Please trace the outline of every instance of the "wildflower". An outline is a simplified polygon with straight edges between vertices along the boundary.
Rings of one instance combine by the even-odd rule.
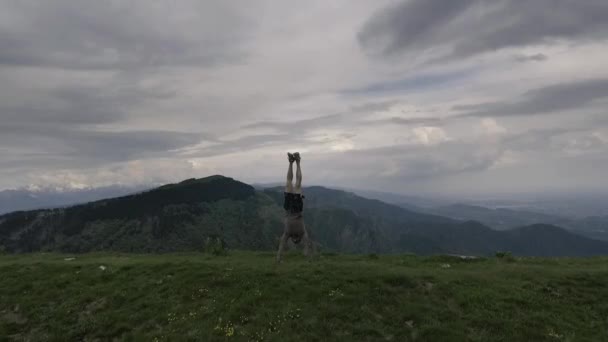
[[[338,288],[335,289],[330,291],[329,296],[330,297],[343,297],[344,295],[344,293]]]
[[[549,327],[547,336],[557,339],[561,339],[563,336],[557,333],[554,329],[550,328]]]
[[[176,314],[174,313],[168,313],[168,317],[167,319],[169,323],[176,321],[178,318]]]

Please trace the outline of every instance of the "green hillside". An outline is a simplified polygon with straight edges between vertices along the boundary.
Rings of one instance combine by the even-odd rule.
[[[465,260],[448,256],[420,257],[407,255],[377,256],[320,255],[310,263],[298,254],[288,254],[283,264],[275,265],[273,252],[236,252],[226,257],[213,257],[202,254],[163,255],[103,254],[75,255],[37,254],[0,257],[0,341],[351,341],[603,341],[608,334],[608,302],[600,299],[608,297],[608,258],[571,259],[538,259],[534,258]]]

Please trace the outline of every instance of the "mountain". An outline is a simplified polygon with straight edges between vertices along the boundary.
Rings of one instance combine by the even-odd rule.
[[[503,208],[499,208],[493,209],[480,206],[464,204],[454,204],[432,208],[417,208],[416,210],[421,212],[448,217],[456,220],[465,221],[477,221],[497,230],[507,230],[529,225],[544,224],[549,224],[563,227],[577,234],[585,236],[594,239],[608,241],[608,216],[597,216],[581,218],[574,218],[552,215],[524,210],[519,210]]]
[[[125,186],[107,186],[107,187],[80,189],[61,190],[52,188],[34,189],[24,189],[6,190],[0,191],[0,214],[21,210],[30,210],[44,208],[53,208],[84,203],[107,198],[122,196],[143,191],[152,187],[146,186],[129,187]]]
[[[0,249],[11,252],[55,251],[70,252],[84,252],[106,250],[133,252],[158,252],[200,250],[208,237],[219,237],[231,249],[260,250],[275,250],[283,225],[283,191],[281,187],[258,190],[251,186],[223,176],[214,176],[201,179],[192,179],[131,195],[63,208],[16,212],[0,216]],[[410,252],[420,254],[448,253],[474,255],[490,255],[498,251],[511,251],[519,255],[574,256],[608,254],[608,244],[575,235],[557,227],[546,225],[534,225],[507,231],[495,231],[480,223],[472,221],[463,222],[440,216],[416,212],[376,200],[364,198],[349,192],[318,187],[305,188],[305,221],[313,238],[321,249],[349,253],[393,253]]]
[[[95,250],[114,250],[140,252],[190,250],[200,248],[206,236],[220,235],[238,240],[238,235],[247,235],[260,227],[260,216],[255,210],[263,208],[262,204],[256,202],[256,192],[253,187],[222,176],[214,176],[201,179],[190,179],[177,184],[166,185],[149,191],[117,198],[98,201],[71,207],[11,213],[0,217],[0,243],[7,251],[26,252],[42,250],[54,250],[74,252],[85,252]],[[257,245],[252,241],[240,244],[231,240],[231,245],[241,247]],[[252,202],[247,207],[246,202]],[[264,246],[271,242],[267,241]]]
[[[516,254],[525,254],[527,251],[534,250],[536,256],[555,256],[555,251],[568,249],[584,251],[584,255],[597,255],[606,254],[605,250],[607,242],[588,239],[588,238],[570,233],[563,229],[551,225],[538,224],[511,230],[506,232],[510,239],[512,246],[509,250]]]
[[[426,209],[425,212],[448,217],[459,220],[472,220],[477,221],[498,230],[505,230],[523,226],[536,224],[540,223],[557,225],[561,224],[567,220],[566,218],[527,211],[502,208],[491,209],[479,206],[464,204],[451,204],[453,205],[442,206],[434,208]]]
[[[439,198],[428,196],[415,196],[370,190],[352,189],[342,189],[351,192],[363,197],[371,199],[376,199],[391,204],[397,205],[404,208],[416,211],[420,209],[437,207],[450,204],[453,202],[444,198]]]
[[[608,241],[608,216],[591,216],[589,217],[581,218],[572,220],[568,222],[563,223],[564,227],[568,228],[573,231],[580,234],[590,238],[599,240]]]
[[[457,199],[449,197],[412,196],[392,193],[355,189],[350,190],[363,197],[376,199],[399,206],[403,208],[422,213],[443,216],[462,221],[477,221],[497,230],[506,230],[534,224],[550,224],[565,228],[570,231],[593,239],[608,241],[608,194],[602,193],[570,193],[522,194],[519,200],[494,198],[476,199]]]

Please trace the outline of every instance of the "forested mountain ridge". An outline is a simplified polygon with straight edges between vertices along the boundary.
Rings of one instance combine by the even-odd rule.
[[[158,251],[190,250],[202,246],[205,236],[221,235],[223,226],[222,221],[227,225],[246,209],[243,202],[256,200],[256,191],[249,185],[221,176],[212,176],[202,179],[189,179],[177,184],[171,184],[137,194],[78,205],[67,208],[28,211],[11,213],[0,217],[0,244],[9,251],[26,252],[41,250],[52,250],[82,252],[94,250],[113,250],[147,252]],[[243,221],[234,226],[244,228],[247,222]],[[254,217],[248,217],[250,223],[255,224]]]
[[[279,187],[257,190],[251,186],[223,176],[214,176],[201,179],[192,179],[132,195],[63,208],[17,212],[0,216],[0,248],[8,252],[56,251],[69,252],[83,252],[109,250],[131,252],[159,252],[201,250],[207,237],[220,237],[230,249],[257,250],[274,250],[283,228],[283,189]],[[574,235],[558,227],[539,225],[508,231],[495,231],[480,223],[472,221],[462,222],[439,216],[415,212],[376,200],[367,199],[348,192],[320,187],[305,188],[305,221],[312,237],[320,249],[348,253],[399,253],[408,252],[422,254],[453,253],[475,255],[490,255],[498,251],[511,251],[518,255],[576,256],[608,254],[608,244]]]

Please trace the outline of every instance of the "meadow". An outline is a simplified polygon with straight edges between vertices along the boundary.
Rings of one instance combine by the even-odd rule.
[[[445,341],[608,341],[608,258],[501,258],[463,259],[451,256],[377,255],[355,255],[321,254],[310,260],[294,252],[288,253],[283,263],[277,265],[272,252],[231,252],[226,256],[215,256],[201,253],[140,255],[115,253],[74,255],[44,253],[0,256],[0,341]]]

